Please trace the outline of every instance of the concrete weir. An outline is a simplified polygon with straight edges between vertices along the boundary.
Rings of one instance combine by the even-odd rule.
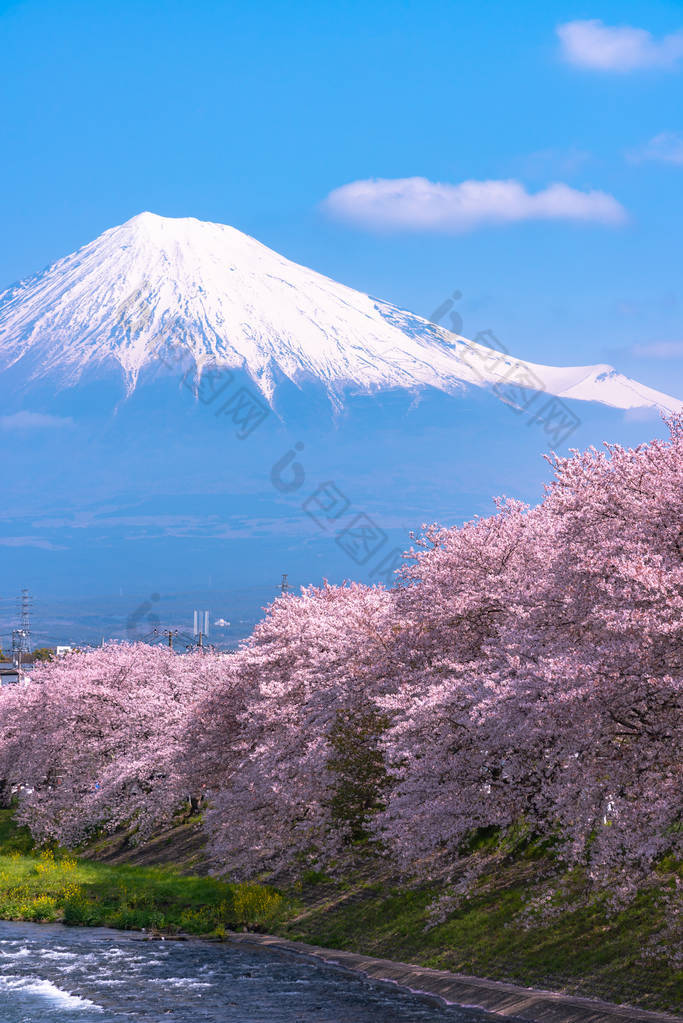
[[[268,935],[249,933],[237,933],[230,936],[232,941],[255,944],[316,957],[328,963],[361,973],[375,980],[394,983],[411,991],[437,997],[448,1003],[470,1008],[477,1008],[494,1015],[537,1023],[627,1023],[682,1023],[682,1017],[565,994],[527,988],[509,983],[490,980],[360,955],[344,951],[327,949]]]

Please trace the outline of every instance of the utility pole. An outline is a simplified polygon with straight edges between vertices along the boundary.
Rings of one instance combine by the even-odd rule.
[[[168,636],[168,645],[170,650],[173,651],[173,638],[178,635],[178,629],[174,630],[168,629],[170,630],[166,630],[164,634]]]
[[[162,635],[168,638],[168,646],[171,651],[173,651],[173,645],[174,637],[177,637],[179,633],[179,629],[165,629],[160,631],[155,628],[154,631],[154,635]]]

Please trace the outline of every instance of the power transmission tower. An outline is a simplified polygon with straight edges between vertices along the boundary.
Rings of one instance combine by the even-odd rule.
[[[18,610],[19,626],[12,631],[12,658],[21,676],[21,668],[24,655],[30,653],[31,647],[31,620],[32,598],[27,589],[23,588],[18,599]]]
[[[283,596],[290,592],[292,588],[288,581],[288,573],[283,573],[281,581],[279,588]]]

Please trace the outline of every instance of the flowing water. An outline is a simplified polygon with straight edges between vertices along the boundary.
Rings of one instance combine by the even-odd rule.
[[[442,1006],[387,984],[376,983],[306,956],[267,949],[200,942],[148,941],[141,935],[102,929],[70,929],[59,926],[0,922],[0,1023],[108,1023],[112,1021],[171,1021],[175,1023],[358,1023],[480,1023],[488,1017],[478,1012]]]

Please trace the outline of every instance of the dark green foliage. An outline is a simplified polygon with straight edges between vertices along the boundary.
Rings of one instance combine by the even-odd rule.
[[[28,853],[35,848],[35,844],[27,827],[16,825],[13,819],[13,809],[0,809],[0,853],[7,854],[14,852]]]
[[[36,661],[44,661],[49,662],[53,660],[54,651],[50,648],[45,647],[41,648],[36,648],[33,652],[33,656]]]
[[[379,746],[381,736],[388,726],[388,718],[367,701],[360,701],[359,705],[339,710],[328,738],[332,753],[326,765],[333,778],[330,787],[329,805],[333,822],[345,830],[351,842],[363,842],[369,839],[369,824],[373,815],[382,807],[388,779],[384,758]]]

